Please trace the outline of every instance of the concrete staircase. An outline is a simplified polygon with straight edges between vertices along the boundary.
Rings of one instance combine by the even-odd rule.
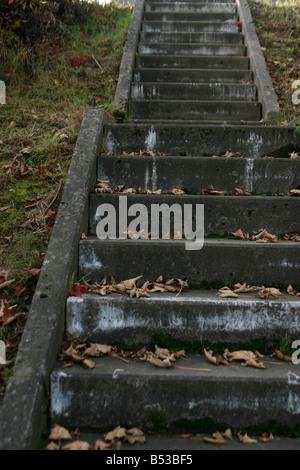
[[[128,207],[134,203],[143,204],[150,213],[152,204],[190,204],[195,215],[197,204],[205,204],[204,247],[199,250],[185,250],[185,239],[99,240],[96,235],[97,207],[103,203],[112,204],[118,213],[120,194],[90,194],[88,238],[80,241],[78,280],[84,276],[91,281],[100,281],[106,276],[114,276],[117,282],[141,275],[151,282],[161,275],[165,278],[187,278],[190,289],[177,296],[173,293],[157,293],[148,298],[131,299],[125,296],[84,294],[80,297],[69,297],[67,303],[66,329],[72,334],[93,342],[110,344],[128,350],[152,345],[153,334],[162,329],[175,340],[222,344],[234,349],[262,339],[270,344],[288,334],[291,339],[300,339],[299,297],[260,298],[252,294],[242,294],[237,298],[220,298],[217,288],[238,282],[253,285],[275,286],[300,285],[300,245],[294,242],[280,239],[278,243],[258,243],[225,237],[239,229],[249,233],[264,228],[278,236],[300,232],[299,199],[287,197],[291,189],[300,187],[299,160],[289,158],[289,153],[298,149],[298,137],[295,128],[260,125],[261,108],[253,78],[242,35],[235,24],[238,19],[235,1],[159,2],[147,0],[133,78],[128,123],[106,125],[104,140],[107,153],[98,157],[97,178],[109,181],[110,186],[142,187],[151,191],[162,190],[160,195],[141,194],[127,195]],[[117,425],[151,427],[158,423],[171,428],[179,420],[187,422],[210,418],[237,429],[274,421],[292,428],[300,423],[299,366],[290,363],[266,365],[266,369],[219,367],[209,364],[202,355],[192,355],[179,365],[192,369],[158,369],[148,363],[126,363],[114,358],[98,358],[94,370],[87,370],[81,364],[67,369],[59,361],[51,375],[51,421],[68,427],[92,430],[105,430]],[[202,193],[210,185],[225,194],[217,196]],[[235,196],[236,187],[250,192],[252,196]],[[172,188],[184,189],[185,195],[171,195]],[[243,157],[225,157],[226,152],[240,152]],[[211,372],[198,372],[197,368],[210,368]],[[139,155],[141,149],[149,154]]]

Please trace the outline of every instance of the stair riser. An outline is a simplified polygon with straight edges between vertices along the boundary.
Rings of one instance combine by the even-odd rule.
[[[150,21],[144,21],[142,25],[142,30],[152,32],[178,32],[203,33],[207,32],[224,33],[235,33],[238,31],[237,26],[233,23],[228,23],[220,22],[220,23],[205,21],[195,21],[195,17],[193,20],[189,21]]]
[[[271,233],[281,236],[287,233],[300,233],[299,208],[299,203],[296,198],[292,199],[268,197],[267,198],[255,197],[206,196],[132,195],[128,195],[108,194],[104,195],[92,194],[90,198],[89,225],[89,235],[96,235],[96,227],[102,217],[97,215],[97,209],[100,204],[111,204],[119,215],[120,199],[126,200],[127,208],[136,204],[141,204],[146,207],[149,216],[148,223],[148,231],[152,232],[151,221],[151,205],[156,204],[160,205],[167,204],[170,208],[173,204],[180,205],[183,214],[184,210],[184,204],[190,205],[193,209],[193,214],[196,214],[196,204],[204,204],[205,224],[205,236],[229,234],[241,228],[246,233],[252,233],[261,229],[265,228]],[[128,223],[135,219],[135,216],[128,217]],[[117,230],[119,233],[119,225],[117,222]],[[181,225],[181,230],[183,234],[183,225]]]
[[[235,84],[244,82],[247,83],[253,80],[252,72],[244,70],[237,70],[233,73],[229,70],[207,70],[203,69],[199,70],[157,69],[135,69],[133,79],[134,81],[139,83],[148,82],[157,83],[162,82],[185,83],[189,82],[196,83],[209,83],[210,81],[214,83],[233,83]]]
[[[220,298],[217,291],[202,295],[200,290],[198,296],[190,297],[188,290],[177,297],[173,294],[150,294],[151,298],[130,299],[129,297],[110,294],[104,297],[97,295],[83,295],[82,298],[69,297],[67,304],[66,328],[68,332],[76,337],[83,338],[88,337],[88,341],[103,344],[110,344],[124,350],[138,350],[145,345],[149,347],[153,346],[153,335],[160,329],[164,330],[175,341],[197,342],[201,339],[206,344],[224,343],[229,349],[244,347],[248,343],[263,339],[271,344],[278,338],[279,330],[282,338],[285,334],[290,337],[291,341],[299,339],[299,333],[295,330],[295,326],[299,321],[300,300],[296,301],[268,299],[264,301],[256,299],[249,294],[241,294],[239,299],[224,299]]]
[[[179,13],[173,12],[160,13],[158,12],[145,12],[144,17],[144,21],[160,21],[164,22],[169,21],[181,21],[185,22],[187,21],[210,22],[222,22],[234,24],[238,19],[236,14],[230,13],[218,13],[200,12],[196,13],[178,12]]]
[[[154,43],[211,43],[234,44],[243,44],[243,38],[240,34],[236,33],[192,33],[178,32],[172,33],[142,32],[140,38],[141,42]]]
[[[293,428],[299,423],[299,386],[294,374],[289,373],[289,368],[284,364],[277,378],[268,370],[251,370],[239,366],[239,370],[229,370],[226,379],[222,373],[225,366],[216,367],[206,361],[193,360],[179,362],[182,367],[210,368],[213,372],[195,372],[160,370],[149,364],[124,364],[121,360],[113,359],[99,361],[100,369],[105,372],[100,375],[96,368],[91,371],[79,366],[68,369],[59,369],[54,371],[51,378],[52,404],[50,415],[53,422],[71,429],[92,429],[97,430],[112,429],[119,425],[129,428],[135,426],[145,429],[159,420],[164,427],[171,425],[178,419],[182,419],[186,422],[210,417],[219,423],[225,423],[233,430],[239,430],[249,426],[262,426],[271,421]],[[240,375],[240,369],[247,369],[248,375],[245,371]]]
[[[98,158],[98,179],[109,180],[112,187],[126,183],[126,187],[132,187],[136,189],[140,187],[154,191],[161,188],[163,192],[169,193],[175,188],[179,188],[191,193],[198,193],[201,189],[212,185],[215,189],[233,193],[235,187],[244,189],[254,194],[288,195],[291,189],[300,187],[300,181],[299,162],[286,159],[251,159],[239,158],[183,157],[172,157],[164,156],[155,158],[147,156],[103,156]]]
[[[251,158],[265,155],[272,156],[288,157],[288,153],[297,150],[299,143],[299,138],[296,130],[292,128],[282,128],[267,126],[227,126],[205,125],[201,126],[186,124],[172,124],[168,125],[158,124],[148,124],[130,125],[125,124],[121,125],[106,125],[104,138],[107,150],[111,153],[121,155],[125,152],[130,153],[142,150],[163,152],[169,155],[187,155],[191,156],[224,154],[228,151],[240,152]],[[256,105],[256,103],[245,103],[245,105]]]
[[[144,121],[151,120],[163,120],[161,119],[182,121],[195,120],[193,121],[201,120],[205,121],[210,120],[221,121],[240,120],[245,119],[251,121],[259,121],[261,118],[261,105],[259,102],[207,101],[173,101],[163,100],[147,101],[145,100],[135,101],[130,100],[129,103],[129,113],[132,119],[139,119]]]
[[[215,83],[207,84],[197,84],[193,83],[177,84],[167,83],[163,84],[147,83],[142,84],[138,83],[133,83],[131,89],[131,99],[162,100],[201,100],[246,101],[256,101],[257,90],[255,85],[244,85]]]
[[[188,4],[190,3],[173,2],[175,3],[167,2],[160,3],[145,3],[145,12],[174,13],[222,13],[231,14],[235,16],[237,15],[237,8],[235,4],[208,4],[194,3]]]
[[[224,46],[213,44],[202,45],[186,44],[162,44],[140,43],[138,49],[139,54],[150,55],[185,55],[208,56],[245,56],[245,46],[241,45],[224,45]]]
[[[86,276],[94,281],[102,281],[104,277],[114,276],[117,282],[142,275],[144,280],[154,281],[160,274],[165,278],[187,278],[192,288],[200,288],[207,284],[221,283],[223,286],[227,281],[246,283],[253,285],[286,285],[291,284],[300,285],[300,245],[294,242],[264,243],[247,242],[236,240],[229,240],[205,239],[204,248],[190,251],[186,249],[188,245],[182,240],[106,240],[90,239],[80,241],[79,252],[79,278]]]
[[[145,55],[144,56],[138,55],[136,57],[136,67],[143,68],[169,68],[192,69],[201,69],[205,68],[212,69],[223,69],[227,70],[238,69],[248,69],[249,65],[249,59],[245,57],[228,56],[224,57],[218,56],[211,57],[203,56],[198,57],[196,56],[157,56],[153,55],[149,56]]]

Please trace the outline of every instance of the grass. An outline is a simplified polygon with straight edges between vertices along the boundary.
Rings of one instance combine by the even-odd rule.
[[[292,86],[295,81],[300,79],[300,0],[249,0],[249,4],[256,28],[257,32],[271,77],[283,117],[283,123],[287,124],[299,116],[299,105],[293,105],[292,96],[295,91]]]
[[[0,368],[0,401],[12,369],[38,277],[38,271],[41,267],[59,204],[64,183],[85,109],[89,107],[103,107],[110,115],[126,32],[129,26],[132,11],[131,7],[118,7],[113,4],[103,6],[94,3],[83,16],[83,20],[65,28],[63,35],[54,42],[44,41],[37,52],[36,67],[32,76],[26,66],[28,50],[24,48],[2,48],[0,79],[5,81],[7,91],[6,104],[0,106],[0,285],[5,279],[14,281],[11,285],[0,290],[1,299],[0,312],[7,312],[0,320],[0,340],[5,341],[7,366]],[[84,58],[84,63],[74,66],[74,57]]]

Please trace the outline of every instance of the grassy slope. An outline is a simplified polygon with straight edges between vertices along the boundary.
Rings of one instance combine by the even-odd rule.
[[[5,81],[7,89],[7,104],[0,106],[0,283],[6,280],[15,280],[8,287],[0,289],[0,340],[5,341],[8,367],[0,369],[0,399],[11,371],[28,312],[38,276],[38,272],[30,270],[41,268],[69,165],[85,108],[92,107],[105,107],[109,113],[114,94],[125,36],[131,17],[131,9],[96,5],[82,24],[70,27],[63,38],[59,38],[56,44],[45,42],[39,53],[39,60],[36,74],[33,79],[24,68],[24,50],[17,52],[8,49],[2,59],[0,78]],[[84,64],[74,66],[71,60],[73,56],[86,59]]]
[[[248,0],[254,20],[255,25],[273,83],[283,115],[283,122],[288,123],[300,115],[300,109],[299,105],[294,105],[292,101],[292,95],[295,90],[292,87],[293,82],[300,79],[300,0]]]

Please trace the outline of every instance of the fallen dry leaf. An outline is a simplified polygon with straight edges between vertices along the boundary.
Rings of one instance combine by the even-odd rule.
[[[245,361],[240,365],[245,366],[251,366],[257,368],[265,369],[265,367],[263,363],[258,359],[258,355],[252,351],[244,350],[240,350],[238,351],[231,352],[227,351],[226,354],[227,358],[228,357],[230,361]]]
[[[292,362],[292,359],[290,355],[287,355],[283,353],[279,350],[275,350],[273,354],[270,355],[270,357],[274,357],[274,356],[283,361],[288,362]]]
[[[130,443],[129,444],[133,445],[136,442],[143,444],[145,442],[146,438],[144,434],[139,428],[135,427],[128,430],[126,430],[126,435],[124,439],[124,442],[128,441]]]
[[[68,440],[72,439],[72,438],[69,432],[66,428],[56,424],[51,428],[51,431],[48,439],[51,440]]]
[[[226,286],[220,289],[219,288],[219,292],[221,292],[220,297],[225,298],[237,298],[238,296],[238,294]]]
[[[238,438],[241,443],[256,443],[257,441],[257,440],[250,438],[247,434],[246,432],[243,436],[239,431],[238,436]]]
[[[211,437],[206,437],[205,436],[204,441],[209,443],[214,444],[220,445],[225,443],[225,440],[221,433],[217,431],[218,432],[213,433]]]
[[[105,442],[113,442],[117,440],[122,439],[126,437],[126,428],[122,427],[120,425],[114,429],[106,434],[104,438]]]
[[[177,195],[182,195],[186,193],[182,190],[177,188],[173,188],[171,192],[172,194]]]
[[[274,437],[272,433],[268,434],[269,433],[264,432],[259,438],[260,441],[264,442],[268,442],[275,439],[274,438]]]
[[[231,428],[230,430],[229,428],[224,431],[226,432],[222,432],[222,436],[229,440],[232,439],[232,433]]]
[[[53,441],[49,443],[46,447],[47,450],[55,451],[60,450],[59,444],[58,446],[54,441],[53,443]]]
[[[72,450],[70,451],[79,450],[81,451],[90,450],[91,446],[88,442],[78,440],[68,444],[63,447],[62,446],[62,450]]]
[[[300,153],[298,152],[291,152],[293,153],[289,154],[291,159],[296,159],[300,158]]]
[[[290,190],[289,196],[292,197],[298,196],[299,198],[300,194],[300,189],[294,189]]]
[[[211,350],[206,350],[204,347],[204,354],[207,360],[212,363],[217,365],[222,364],[232,366],[227,358],[225,354],[219,354],[215,353]]]

